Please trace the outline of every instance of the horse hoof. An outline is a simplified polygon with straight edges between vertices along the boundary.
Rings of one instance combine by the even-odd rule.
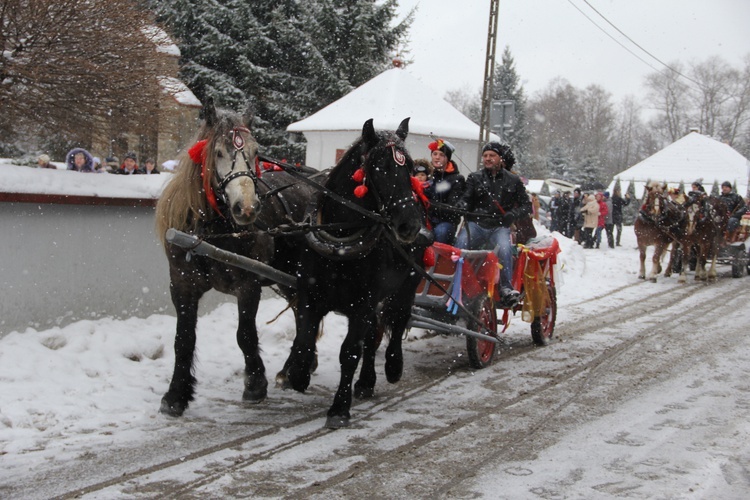
[[[399,382],[401,378],[403,371],[403,360],[398,360],[391,358],[386,358],[385,368],[386,378],[389,383],[393,384]]]
[[[246,389],[243,393],[242,400],[249,403],[260,403],[267,397],[267,391],[266,387],[261,389],[250,390]]]
[[[167,416],[176,417],[181,417],[187,407],[187,404],[179,403],[181,402],[170,403],[164,399],[162,399],[159,412]]]
[[[645,276],[643,275],[639,275],[638,274],[637,279],[641,279],[645,280]]]
[[[280,371],[275,378],[275,387],[284,390],[291,389],[291,385],[284,371]]]
[[[648,280],[653,283],[657,283],[657,278],[655,277],[651,278]]]
[[[244,402],[257,403],[263,401],[267,395],[267,389],[268,383],[264,375],[256,375],[254,376],[247,376],[245,382],[245,387],[242,398]]]
[[[334,430],[347,427],[350,425],[350,418],[347,416],[328,416],[325,424],[325,428]]]

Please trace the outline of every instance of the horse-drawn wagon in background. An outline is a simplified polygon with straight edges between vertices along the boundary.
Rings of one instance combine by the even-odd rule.
[[[726,235],[724,244],[718,248],[717,262],[723,264],[730,265],[732,269],[732,278],[739,278],[750,274],[750,212],[742,216],[739,227],[733,232]]]

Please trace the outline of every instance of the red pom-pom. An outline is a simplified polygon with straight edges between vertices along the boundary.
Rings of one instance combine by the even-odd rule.
[[[196,142],[188,151],[189,156],[194,163],[198,164],[202,164],[205,158],[205,151],[207,140],[202,140]]]
[[[367,194],[368,190],[368,188],[364,185],[358,185],[354,190],[354,195],[358,198],[362,198]]]
[[[361,167],[355,171],[352,176],[352,178],[355,182],[360,183],[364,182],[365,177],[365,173],[364,168]]]
[[[425,249],[423,256],[423,263],[425,268],[433,267],[435,265],[436,259],[434,250],[432,246]]]

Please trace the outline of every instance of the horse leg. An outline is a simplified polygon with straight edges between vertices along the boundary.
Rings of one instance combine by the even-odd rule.
[[[714,240],[710,247],[710,253],[709,257],[711,260],[710,270],[708,272],[708,279],[711,281],[715,281],[717,278],[717,274],[715,266],[716,263],[718,250],[716,241]]]
[[[664,273],[664,277],[670,277],[673,270],[673,266],[675,262],[677,251],[677,243],[673,242],[671,246],[670,257],[668,265]]]
[[[652,268],[651,272],[648,277],[648,280],[656,284],[658,275],[661,271],[661,257],[664,250],[664,246],[660,243],[656,243],[655,248],[652,260]]]
[[[382,326],[379,321],[375,318],[370,324],[366,325],[367,330],[364,333],[364,337],[362,353],[362,366],[360,370],[360,377],[354,385],[354,397],[359,398],[370,398],[374,396],[374,389],[377,378],[375,367],[375,357],[379,342],[377,341],[378,329]]]
[[[698,249],[698,261],[696,271],[695,280],[706,281],[706,270],[705,268],[707,259],[706,258],[706,250],[705,245],[701,244]]]
[[[177,314],[177,324],[174,344],[175,358],[174,370],[168,391],[161,400],[160,412],[167,415],[177,417],[181,416],[193,399],[196,380],[193,374],[193,366],[196,337],[196,329],[199,299],[202,294],[187,293],[183,294],[178,291],[173,282],[170,286],[172,298]]]
[[[645,264],[646,258],[646,254],[647,246],[639,244],[638,246],[639,250],[640,264],[638,279],[645,279],[646,273]]]
[[[689,245],[682,245],[682,250],[680,258],[681,260],[681,266],[680,274],[678,280],[679,283],[686,283],[686,270],[688,266],[687,262],[689,250]]]
[[[352,383],[362,352],[363,332],[368,333],[375,330],[375,313],[366,316],[358,314],[349,316],[349,328],[340,350],[339,359],[341,372],[340,381],[332,406],[328,410],[325,427],[331,429],[338,429],[349,425],[352,394]],[[369,379],[362,384],[370,384]],[[374,355],[374,348],[372,354]]]
[[[245,375],[244,388],[242,400],[256,403],[266,399],[268,383],[265,374],[265,368],[259,350],[258,334],[255,322],[260,298],[260,285],[255,285],[249,292],[240,294],[238,298],[238,313],[239,317],[237,335],[237,342],[244,355],[245,363]]]
[[[286,376],[282,383],[282,389],[290,388],[303,393],[308,386],[311,378],[312,368],[316,359],[316,343],[320,322],[326,311],[319,311],[315,308],[313,303],[302,298],[303,293],[301,290],[298,296],[299,300],[295,313],[296,319],[296,335],[292,345],[289,357],[286,363]]]

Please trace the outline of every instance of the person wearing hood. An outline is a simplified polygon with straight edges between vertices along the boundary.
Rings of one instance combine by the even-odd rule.
[[[94,172],[94,167],[93,156],[86,150],[82,148],[75,148],[67,153],[66,160],[67,170],[71,170],[81,172],[88,172],[86,173]]]
[[[580,208],[580,212],[584,214],[583,229],[584,248],[589,249],[594,248],[594,239],[593,232],[596,227],[597,229],[600,212],[600,205],[593,194],[589,194],[585,199],[585,203],[583,207]]]
[[[457,237],[456,246],[460,248],[473,249],[480,249],[489,244],[497,254],[502,267],[500,289],[501,299],[505,305],[516,304],[520,293],[512,288],[512,259],[511,226],[522,217],[530,217],[532,210],[532,205],[523,183],[519,176],[509,171],[515,163],[515,158],[510,147],[496,142],[490,142],[483,147],[482,160],[485,167],[481,170],[470,174],[466,181],[466,188],[458,203],[458,207],[469,212],[465,217],[466,223]]]
[[[455,207],[464,190],[466,182],[464,176],[459,173],[457,165],[451,159],[455,149],[448,141],[439,138],[427,145],[431,153],[430,161],[432,168],[432,185],[425,190],[425,194],[431,201],[451,207]],[[433,230],[435,241],[448,244],[453,244],[458,224],[460,220],[460,214],[445,208],[431,204],[429,211],[429,217]]]

